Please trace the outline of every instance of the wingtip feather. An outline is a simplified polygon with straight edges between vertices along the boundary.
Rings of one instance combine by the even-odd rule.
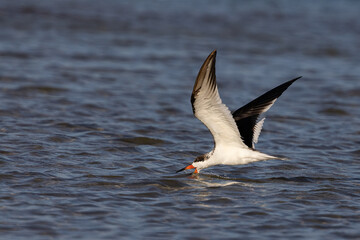
[[[212,51],[206,59],[200,69],[195,82],[193,89],[193,94],[194,94],[200,89],[207,71],[209,67],[213,68],[215,71],[215,66],[216,56],[217,50],[216,49]]]

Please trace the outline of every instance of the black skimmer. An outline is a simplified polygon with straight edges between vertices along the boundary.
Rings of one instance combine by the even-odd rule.
[[[279,158],[259,152],[255,148],[254,144],[257,143],[265,118],[258,121],[259,115],[266,112],[274,103],[277,99],[290,85],[301,77],[299,77],[284,83],[269,91],[235,111],[231,113],[227,106],[223,104],[219,94],[216,82],[215,66],[216,54],[215,49],[207,58],[200,69],[193,88],[191,99],[192,107],[194,115],[209,129],[214,139],[214,146],[213,150],[196,158],[193,163],[177,172],[190,169],[195,169],[194,173],[198,173],[202,169],[221,164],[224,165],[237,165],[246,164],[257,161],[272,159],[279,159]]]

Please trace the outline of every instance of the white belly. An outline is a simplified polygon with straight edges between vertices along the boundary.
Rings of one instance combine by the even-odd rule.
[[[221,164],[228,165],[232,165],[247,164],[252,162],[270,159],[275,157],[271,156],[254,150],[231,146],[225,146],[214,150],[214,156],[220,163]]]
[[[239,165],[246,164],[257,161],[272,159],[276,158],[275,157],[253,150],[249,148],[240,147],[236,145],[227,145],[223,146],[216,146],[214,150],[208,154],[209,158],[203,161],[193,162],[193,166],[197,168],[198,171],[205,168],[216,165]]]

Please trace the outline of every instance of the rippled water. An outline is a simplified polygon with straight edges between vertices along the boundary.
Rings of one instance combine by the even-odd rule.
[[[1,1],[0,10],[0,239],[276,239],[360,239],[360,56],[359,1],[195,1],[60,1]],[[234,167],[219,166],[204,170],[196,177],[189,173],[175,174],[177,170],[192,162],[195,157],[210,150],[213,144],[210,133],[191,113],[190,95],[197,72],[206,57],[214,49],[218,49],[217,68],[218,84],[223,101],[234,110],[273,87],[299,75],[304,77],[290,87],[269,112],[257,148],[266,153],[288,157],[288,161],[275,160]]]

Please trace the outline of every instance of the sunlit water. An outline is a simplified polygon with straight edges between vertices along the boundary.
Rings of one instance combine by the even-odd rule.
[[[1,1],[0,11],[0,239],[266,239],[360,239],[360,234],[360,40],[359,1],[195,1],[60,1]],[[279,84],[298,76],[304,76],[285,92],[268,113],[257,149],[266,153],[286,157],[287,161],[275,160],[234,167],[219,166],[204,170],[198,176],[174,172],[192,162],[195,157],[210,150],[213,144],[210,132],[191,114],[190,95],[197,72],[205,58],[213,49],[218,49],[217,75],[220,94],[224,102],[233,110]]]

